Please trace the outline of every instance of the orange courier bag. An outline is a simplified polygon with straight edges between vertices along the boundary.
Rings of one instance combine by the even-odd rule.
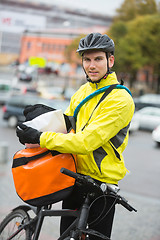
[[[45,148],[37,147],[39,148],[27,148],[16,152],[13,158],[12,172],[15,188],[18,195],[23,201],[31,205],[36,206],[48,205],[62,200],[66,198],[70,194],[73,189],[76,180],[72,178],[61,173],[60,170],[63,167],[68,169],[76,173],[76,166],[75,157],[71,154],[66,154],[55,151],[51,151]]]

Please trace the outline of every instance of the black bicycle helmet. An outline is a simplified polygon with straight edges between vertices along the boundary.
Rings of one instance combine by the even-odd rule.
[[[85,51],[90,50],[101,50],[107,53],[111,53],[114,54],[115,46],[113,40],[109,38],[106,34],[103,35],[99,33],[90,33],[85,37],[80,40],[78,50],[77,48],[77,52],[82,56],[83,55]]]

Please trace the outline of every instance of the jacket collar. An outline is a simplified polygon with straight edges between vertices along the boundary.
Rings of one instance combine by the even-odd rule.
[[[96,90],[102,88],[102,87],[114,84],[117,84],[118,82],[117,77],[115,73],[116,72],[113,72],[109,74],[106,79],[103,78],[99,83],[95,83],[89,82],[89,86],[90,85],[92,89]]]

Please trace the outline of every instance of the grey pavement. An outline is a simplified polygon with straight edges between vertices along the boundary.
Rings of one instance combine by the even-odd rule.
[[[127,198],[129,201],[138,211],[137,213],[128,211],[119,205],[117,207],[113,228],[112,236],[112,240],[160,240],[160,202],[158,199],[146,197],[143,196],[121,191],[121,195]],[[4,217],[4,216],[10,212],[13,208],[19,205],[24,204],[22,200],[20,200],[15,191],[13,182],[12,178],[11,167],[11,162],[6,164],[1,164],[0,167],[0,222]],[[44,220],[44,225],[42,229],[42,233],[39,240],[54,240],[58,238],[59,234],[59,217],[53,218],[47,217],[45,221]],[[58,203],[53,206],[57,209],[61,207],[61,203]]]

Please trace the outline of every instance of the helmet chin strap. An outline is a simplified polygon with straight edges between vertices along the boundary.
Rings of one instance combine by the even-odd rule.
[[[100,82],[102,79],[106,79],[107,77],[107,76],[111,73],[107,71],[107,72],[103,77],[96,81],[93,81],[89,78],[87,74],[86,75],[86,79],[88,82],[95,83],[95,84]]]
[[[86,75],[86,80],[89,82],[97,84],[98,83],[103,79],[106,79],[107,77],[111,72],[109,67],[108,54],[106,51],[107,65],[107,71],[105,75],[103,77],[96,81],[92,81],[86,73],[86,72],[83,66],[83,62],[82,61],[82,66],[84,71]]]

